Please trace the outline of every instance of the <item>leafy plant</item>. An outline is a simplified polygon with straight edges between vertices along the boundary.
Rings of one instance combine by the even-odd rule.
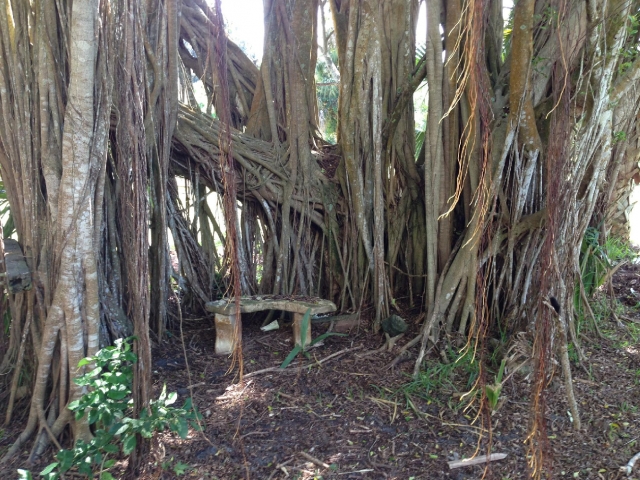
[[[427,366],[421,371],[416,379],[402,386],[401,389],[404,394],[415,395],[426,400],[432,400],[431,391],[440,390],[444,387],[455,389],[453,382],[455,372],[462,371],[467,378],[466,388],[471,387],[477,378],[478,372],[478,363],[474,361],[472,349],[467,349],[461,355],[450,349],[447,354],[450,363],[437,363],[432,366]]]
[[[129,455],[136,447],[138,435],[144,438],[151,438],[154,433],[168,429],[179,434],[183,439],[187,435],[189,426],[199,428],[197,421],[200,417],[188,398],[182,408],[172,407],[178,397],[176,393],[167,394],[165,385],[159,398],[151,403],[148,410],[143,410],[138,419],[127,416],[132,413],[133,401],[131,394],[131,387],[133,379],[132,365],[137,361],[137,357],[131,350],[132,338],[116,340],[115,345],[102,349],[93,357],[85,358],[79,362],[79,367],[94,366],[92,370],[76,379],[76,384],[88,387],[89,392],[69,404],[68,408],[75,412],[75,417],[78,421],[86,415],[93,430],[93,439],[88,443],[82,440],[77,441],[74,448],[60,450],[56,456],[56,461],[45,468],[40,475],[47,479],[56,479],[71,469],[76,469],[79,473],[92,478],[97,474],[101,480],[110,480],[114,478],[109,471],[116,463],[115,457],[120,454]],[[31,473],[22,470],[20,478],[31,478]]]
[[[614,143],[622,142],[622,141],[626,140],[627,136],[625,131],[619,131],[615,133],[614,132],[613,138],[614,136]]]
[[[301,321],[301,345],[296,345],[282,363],[280,367],[282,369],[286,368],[301,351],[309,358],[309,354],[305,352],[305,348],[316,344],[331,336],[345,336],[347,335],[333,332],[327,332],[314,339],[307,346],[306,344],[307,330],[308,332],[310,321],[310,309],[307,309]]]
[[[626,243],[620,239],[612,236],[601,242],[599,230],[590,226],[585,233],[581,249],[581,276],[587,295],[590,296],[595,290],[601,286],[608,277],[608,272],[622,262],[632,260],[636,255]]]
[[[503,359],[500,366],[494,385],[485,385],[485,391],[490,406],[493,411],[496,407],[501,393],[502,385],[502,379],[504,372],[506,361],[507,360]]]
[[[580,258],[580,279],[576,280],[581,283],[587,298],[591,298],[598,288],[605,284],[621,265],[636,258],[636,254],[627,243],[617,237],[611,236],[603,241],[600,236],[600,232],[597,228],[589,227],[585,233],[581,247]],[[574,292],[574,307],[579,316],[577,327],[578,333],[583,322],[585,308],[589,310],[583,303],[581,287],[577,282]]]
[[[182,462],[177,462],[173,467],[173,471],[179,476],[183,475],[189,471],[187,470],[191,469],[191,465]]]

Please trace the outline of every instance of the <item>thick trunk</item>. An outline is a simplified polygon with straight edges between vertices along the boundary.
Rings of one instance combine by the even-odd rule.
[[[74,0],[68,26],[47,1],[11,2],[0,11],[0,164],[20,240],[34,276],[35,291],[12,299],[11,343],[0,369],[26,357],[19,354],[24,343],[39,354],[29,425],[12,452],[50,416],[54,436],[72,420],[64,405],[83,392],[71,382],[77,360],[97,348],[100,316],[104,341],[127,330],[127,316],[139,338],[135,408],[146,408],[149,378],[149,291],[156,331],[164,329],[169,285],[167,228],[171,228],[183,273],[196,304],[212,297],[213,261],[224,271],[231,264],[243,290],[328,296],[346,310],[374,306],[376,324],[407,294],[411,303],[421,303],[425,313],[416,372],[429,344],[455,331],[480,343],[492,331],[526,329],[536,335],[537,395],[547,379],[546,355],[559,354],[575,420],[579,419],[566,358],[566,341],[573,340],[571,303],[581,239],[599,204],[603,212],[614,187],[603,193],[607,172],[615,176],[624,160],[636,155],[638,102],[631,94],[640,77],[637,58],[624,63],[636,50],[628,28],[629,0],[557,2],[522,0],[515,6],[514,27],[502,53],[501,3],[477,0],[426,2],[428,32],[425,57],[415,62],[417,0],[331,0],[340,79],[337,147],[323,141],[318,130],[315,84],[317,1],[265,0],[265,53],[260,70],[223,36],[221,14],[202,0],[166,0],[151,12],[137,0],[107,2]],[[412,93],[425,78],[430,91],[424,156],[415,162]],[[223,123],[193,109],[193,94],[181,98],[177,87],[191,76],[189,70],[202,79],[210,101]],[[187,177],[196,198],[195,221],[179,208],[175,176]],[[225,194],[227,235],[201,200],[203,191]],[[547,296],[556,295],[566,313],[558,319],[542,309]],[[219,259],[215,237],[233,243]],[[88,430],[79,423],[75,436],[87,438]],[[534,404],[537,422],[544,418],[541,404]],[[152,257],[149,265],[149,214],[151,218]],[[111,100],[111,77],[118,83]],[[20,386],[18,370],[11,389]],[[526,319],[540,319],[535,329]]]
[[[74,438],[88,440],[91,436],[86,419],[73,421],[66,407],[67,403],[80,397],[85,391],[71,380],[77,373],[76,366],[81,359],[96,352],[99,346],[100,300],[96,255],[99,244],[98,230],[102,220],[102,189],[97,187],[104,179],[111,87],[109,81],[102,80],[108,66],[104,56],[98,60],[98,42],[104,39],[104,31],[98,32],[100,5],[99,0],[81,0],[73,3],[69,36],[69,75],[63,121],[56,124],[56,113],[62,110],[55,103],[55,83],[52,78],[38,77],[43,122],[40,127],[40,140],[46,143],[57,137],[57,141],[44,147],[43,170],[49,197],[48,210],[50,240],[40,258],[33,252],[31,266],[36,282],[35,298],[40,316],[34,319],[32,333],[40,332],[42,341],[37,343],[37,371],[28,426],[10,452],[14,451],[39,427],[49,429],[57,436],[69,422],[74,426]],[[27,245],[45,232],[32,223],[35,217],[28,222],[20,222],[20,236]],[[29,203],[36,201],[40,192],[34,188],[23,192],[27,203],[21,213],[33,211]],[[39,60],[45,71],[53,66],[46,47],[41,47]],[[49,434],[42,432],[37,441],[33,454],[40,454],[49,440]],[[21,171],[21,178],[38,181],[38,170]],[[10,159],[12,165],[3,164],[3,173],[19,168],[15,157]],[[48,28],[54,33],[56,28],[40,22],[37,30],[44,34]],[[48,7],[36,4],[35,8],[42,15]],[[56,380],[52,391],[50,385],[52,372]],[[43,211],[39,221],[46,225],[46,217]],[[35,305],[31,299],[28,304],[32,309]],[[47,22],[42,16],[38,16],[39,21]],[[27,132],[31,125],[23,125]]]

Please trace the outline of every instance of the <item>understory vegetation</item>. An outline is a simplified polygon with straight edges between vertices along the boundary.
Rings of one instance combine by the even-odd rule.
[[[629,194],[640,173],[640,2],[636,0],[520,0],[513,5],[499,0],[263,0],[264,46],[260,63],[229,38],[220,0],[6,0],[0,10],[0,211],[4,237],[16,240],[30,277],[31,289],[6,294],[0,304],[0,399],[7,428],[18,428],[1,452],[0,465],[42,462],[52,449],[62,452],[46,475],[60,475],[69,470],[109,477],[116,456],[129,455],[126,467],[133,477],[150,465],[155,442],[165,428],[183,435],[200,418],[188,402],[181,410],[171,406],[176,397],[158,389],[152,354],[178,338],[183,341],[183,317],[206,319],[206,302],[225,297],[235,302],[234,352],[224,370],[246,389],[258,354],[242,341],[241,296],[330,302],[370,337],[358,346],[330,330],[341,323],[338,315],[310,345],[280,345],[277,372],[311,372],[323,365],[310,347],[342,345],[327,362],[349,353],[364,371],[385,356],[387,366],[409,376],[400,383],[381,387],[378,406],[401,404],[422,420],[431,400],[467,412],[480,449],[491,450],[492,417],[500,412],[508,387],[528,400],[518,440],[525,442],[526,473],[538,479],[551,474],[548,398],[564,402],[570,421],[561,427],[576,435],[593,425],[592,411],[586,412],[574,376],[589,370],[589,353],[610,334],[611,321],[624,332],[619,355],[633,356],[638,331],[633,315],[617,306],[613,276],[634,266],[636,255],[628,245]],[[402,333],[388,331],[384,322],[395,315],[405,322]],[[552,378],[562,396],[553,398]],[[314,320],[306,316],[305,335]]]
[[[75,413],[76,420],[85,417],[92,428],[93,437],[90,442],[78,441],[72,449],[61,449],[55,456],[56,460],[40,472],[40,476],[50,480],[64,478],[65,473],[72,470],[90,478],[96,476],[102,480],[110,480],[114,478],[110,471],[117,461],[131,454],[135,449],[138,438],[151,439],[153,435],[166,429],[177,433],[182,439],[186,438],[190,427],[200,431],[201,417],[194,409],[191,399],[187,400],[182,408],[172,407],[178,398],[175,392],[167,394],[166,384],[157,400],[151,400],[149,409],[144,411],[139,418],[132,418],[133,409],[131,393],[133,381],[133,371],[131,366],[137,359],[131,348],[132,338],[115,340],[115,346],[100,350],[94,357],[84,358],[77,367],[88,365],[93,370],[73,380],[76,384],[87,388],[88,392],[67,407]],[[31,472],[24,470],[17,470],[21,477],[27,479],[32,478]]]

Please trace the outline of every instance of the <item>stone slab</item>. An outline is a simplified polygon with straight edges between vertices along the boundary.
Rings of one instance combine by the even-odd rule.
[[[335,304],[329,300],[319,299],[310,299],[308,296],[298,301],[295,297],[283,298],[274,298],[267,296],[254,296],[250,297],[241,297],[241,313],[249,313],[267,310],[281,310],[296,313],[304,314],[310,308],[311,314],[328,313],[335,311],[337,308]],[[210,312],[228,315],[235,313],[235,303],[233,299],[223,299],[205,303],[205,309]]]

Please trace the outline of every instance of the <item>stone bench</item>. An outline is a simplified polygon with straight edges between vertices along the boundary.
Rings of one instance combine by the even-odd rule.
[[[309,309],[311,315],[336,311],[336,306],[333,302],[319,298],[276,295],[254,295],[240,298],[240,309],[242,313],[249,313],[268,310],[281,310],[293,313],[293,329],[295,344],[302,345],[301,332],[301,323],[304,315]],[[236,343],[235,333],[236,319],[236,308],[234,299],[223,299],[206,303],[204,309],[215,314],[216,341],[215,348],[216,354],[225,355],[232,353]],[[310,344],[312,338],[311,333],[311,322],[309,322],[306,334],[305,345]]]

